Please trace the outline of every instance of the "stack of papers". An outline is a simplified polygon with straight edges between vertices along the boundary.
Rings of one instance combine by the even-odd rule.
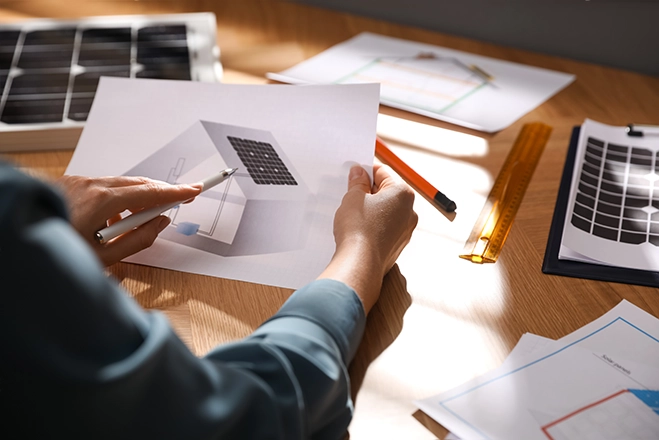
[[[595,321],[556,341],[549,340],[533,335],[524,335],[507,360],[498,368],[447,392],[416,402],[420,409],[452,432],[452,438],[473,439],[557,439],[565,440],[600,439],[659,439],[659,320],[628,302],[623,302]]]

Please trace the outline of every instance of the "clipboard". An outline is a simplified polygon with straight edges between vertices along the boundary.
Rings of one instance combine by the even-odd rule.
[[[558,260],[563,233],[566,214],[580,131],[580,127],[576,126],[573,130],[566,158],[548,238],[542,269],[543,273],[548,274],[595,280],[655,287],[659,287],[659,272],[649,271],[586,263],[568,260]]]

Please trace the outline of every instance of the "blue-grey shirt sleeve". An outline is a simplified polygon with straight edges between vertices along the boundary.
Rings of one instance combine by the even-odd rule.
[[[63,200],[45,185],[0,162],[0,332],[2,338],[0,370],[0,393],[7,433],[13,425],[28,437],[117,438],[342,439],[352,415],[347,369],[362,336],[365,320],[363,306],[353,290],[335,280],[318,280],[295,292],[277,313],[246,339],[218,347],[203,358],[195,357],[177,337],[162,314],[144,311],[107,276],[92,251],[69,225]]]

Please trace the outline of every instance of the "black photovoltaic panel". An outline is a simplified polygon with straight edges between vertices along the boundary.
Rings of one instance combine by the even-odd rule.
[[[84,27],[69,26],[53,29],[28,31],[18,30],[0,31],[0,88],[2,99],[0,103],[0,121],[10,124],[56,123],[67,120],[86,121],[101,76],[191,80],[191,67],[186,25],[172,24],[147,26],[134,30],[127,26],[90,28],[88,23]]]
[[[571,223],[579,229],[595,236],[609,240],[630,244],[640,244],[648,242],[659,247],[659,158],[652,150],[630,146],[607,143],[589,136],[586,148],[583,165],[579,175],[578,188]]]
[[[11,66],[14,53],[14,48],[19,37],[21,31],[0,31],[0,71],[6,70],[7,72]]]
[[[298,184],[276,152],[271,144],[264,142],[228,136],[228,139],[252,178],[256,184],[273,185],[296,185]]]
[[[138,31],[137,48],[137,61],[144,66],[144,70],[138,73],[137,77],[146,78],[175,79],[190,80],[189,55],[185,26],[169,25],[167,26],[155,26],[143,28]]]

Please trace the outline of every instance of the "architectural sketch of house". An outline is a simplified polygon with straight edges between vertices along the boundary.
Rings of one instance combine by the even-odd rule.
[[[180,205],[167,212],[172,222],[159,236],[164,239],[223,256],[256,255],[304,248],[308,222],[304,221],[313,213],[314,197],[272,134],[268,131],[199,120],[174,139],[124,174],[142,176],[173,183],[195,183],[226,168],[238,168],[237,172],[225,182],[199,195],[193,202]]]

